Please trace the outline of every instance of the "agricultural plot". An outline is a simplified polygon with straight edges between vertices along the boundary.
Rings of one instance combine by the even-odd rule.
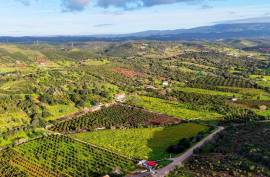
[[[219,88],[231,90],[232,92],[236,92],[235,96],[241,96],[238,98],[253,100],[268,100],[270,99],[270,95],[269,93],[265,91],[260,89],[250,88],[246,88],[230,87],[219,87]]]
[[[257,84],[264,87],[270,87],[270,76],[256,75],[250,75],[250,78],[254,79]]]
[[[270,72],[270,68],[268,67],[266,68],[264,68],[263,71],[269,74]]]
[[[9,145],[13,145],[17,144],[21,142],[28,141],[35,138],[43,136],[46,134],[45,130],[41,128],[37,128],[35,129],[23,130],[19,130],[12,132],[5,132],[1,134],[0,139],[0,147],[4,147]]]
[[[78,111],[78,108],[75,107],[75,105],[69,104],[64,105],[62,104],[58,104],[54,105],[47,105],[46,107],[47,111],[51,114],[45,119],[48,120],[55,120],[63,116],[64,116],[74,113]]]
[[[10,81],[6,82],[0,86],[0,91],[1,93],[10,94],[31,94],[32,92],[33,84],[31,84],[26,80],[22,80],[24,79],[20,80],[19,79],[16,81]]]
[[[203,77],[199,78],[193,82],[195,83],[193,84],[200,85],[218,86],[229,86],[233,87],[248,88],[253,88],[255,87],[253,83],[248,80],[244,79],[234,78],[230,78],[218,77],[206,76],[208,77]]]
[[[270,116],[270,110],[269,109],[264,111],[259,110],[255,110],[255,112],[259,115],[263,116],[268,117]]]
[[[10,128],[15,127],[21,126],[27,124],[29,124],[30,120],[26,113],[20,110],[13,110],[11,111],[7,111],[4,113],[0,113],[0,122],[1,126],[0,127],[0,131],[5,131]]]
[[[179,70],[182,72],[192,73],[196,73],[197,71],[190,69],[186,67],[179,67]]]
[[[137,41],[120,43],[116,42],[99,44],[91,43],[79,43],[72,49],[70,44],[10,45],[0,45],[0,76],[0,146],[10,146],[39,137],[45,137],[12,148],[6,151],[0,152],[0,176],[92,176],[98,176],[108,174],[119,169],[124,173],[134,169],[134,162],[123,155],[133,158],[157,160],[170,157],[166,150],[172,153],[179,153],[180,139],[194,143],[203,136],[202,131],[207,131],[210,127],[189,123],[184,120],[194,120],[206,123],[240,123],[264,119],[257,115],[270,116],[270,94],[266,88],[259,86],[267,86],[268,76],[259,79],[253,75],[262,73],[263,69],[268,67],[269,63],[259,59],[260,55],[247,59],[248,52],[242,51],[237,55],[237,49],[219,49],[223,45],[215,44],[200,43],[142,42]],[[253,142],[253,137],[263,142],[268,140],[259,139],[268,133],[267,127],[258,127],[262,132],[252,129],[248,130],[255,134],[250,141],[243,140],[230,136],[238,131],[237,129],[223,136],[231,138],[218,143],[225,145],[233,139],[233,144],[240,144],[241,150],[227,154],[225,147],[215,144],[218,151],[209,151],[214,158],[220,159],[212,152],[225,154],[225,160],[221,157],[222,166],[219,162],[207,157],[199,162],[206,162],[205,166],[193,165],[197,168],[211,169],[213,164],[217,164],[213,171],[222,176],[218,169],[226,170],[240,161],[226,161],[232,153],[243,159],[248,159],[246,165],[251,161],[250,157],[242,154],[247,150],[258,153],[252,155],[264,162],[264,158],[256,156],[262,152],[264,157],[268,156],[267,146],[254,143],[254,148],[249,148],[250,142]],[[130,104],[136,107],[124,105],[115,105],[72,119],[59,119],[100,103],[112,103],[115,99],[115,95],[122,92],[137,95],[146,95],[132,97]],[[67,134],[71,137],[61,136],[47,136],[52,131]],[[97,147],[109,148],[113,153]],[[162,86],[165,81],[169,82],[169,86]],[[246,74],[252,74],[251,78],[247,78]],[[231,99],[236,96],[237,101]],[[169,151],[175,147],[176,151]],[[51,127],[49,131],[45,127]]]
[[[121,105],[114,105],[107,108],[103,108],[102,110],[84,115],[74,119],[61,122],[55,124],[50,130],[67,133],[70,132],[79,132],[85,130],[92,131],[96,129],[115,128],[130,128],[145,127],[151,125],[174,124],[180,123],[181,120],[158,114],[155,114],[138,108]]]
[[[27,173],[26,173],[18,168],[17,166],[13,165],[13,161],[11,160],[15,160],[17,155],[18,154],[14,151],[9,149],[10,150],[2,151],[0,154],[0,176],[6,177],[13,176],[27,177],[28,176]],[[19,158],[18,156],[17,159]]]
[[[239,99],[261,100],[269,100],[270,98],[270,94],[264,90],[252,88],[244,88],[234,87],[222,86],[218,86],[217,89],[223,90],[225,91],[220,91],[205,89],[198,88],[184,87],[176,87],[175,90],[189,93],[200,94],[210,95],[227,97],[230,98],[235,97]]]
[[[83,62],[85,65],[96,66],[104,65],[110,63],[109,61],[105,60],[87,60]]]
[[[236,93],[226,92],[218,91],[203,89],[198,88],[182,87],[177,87],[176,90],[185,92],[194,93],[202,94],[211,95],[225,96],[229,97],[233,97],[233,96],[237,97],[241,97],[241,95]]]
[[[205,70],[210,69],[216,70],[217,68],[214,67],[201,64],[194,63],[188,62],[180,62],[183,64],[189,66],[197,67],[203,69],[207,69]]]
[[[147,159],[158,160],[171,157],[166,150],[170,145],[174,145],[178,143],[180,139],[186,138],[190,138],[196,136],[199,132],[208,131],[209,127],[202,125],[190,123],[185,123],[175,126],[164,127],[150,128],[144,128],[119,130],[108,130],[92,132],[82,133],[70,135],[72,137],[83,141],[92,143],[102,147],[108,148],[114,151],[134,158],[143,159]]]
[[[142,107],[148,110],[150,110],[155,112],[159,112],[167,115],[181,118],[190,120],[195,119],[200,119],[204,120],[215,119],[222,117],[223,116],[219,114],[214,112],[206,111],[200,111],[191,109],[188,105],[173,101],[170,101],[162,99],[152,97],[142,96],[138,96],[131,98],[131,104],[136,105],[134,106]]]
[[[113,68],[112,71],[116,73],[120,74],[128,78],[141,77],[145,76],[144,75],[143,73],[138,72],[124,68],[116,67],[118,68]]]
[[[116,171],[121,174],[125,174],[135,168],[135,165],[133,160],[126,157],[101,148],[96,147],[85,143],[79,142],[70,138],[58,135],[53,135],[41,138],[16,147],[9,150],[2,151],[0,163],[5,165],[0,167],[0,176],[15,176],[13,175],[22,176],[39,176],[43,177],[48,176],[64,176],[91,177],[100,176],[113,173]]]
[[[16,68],[12,67],[4,67],[0,66],[0,74],[6,73],[15,72],[16,70]]]

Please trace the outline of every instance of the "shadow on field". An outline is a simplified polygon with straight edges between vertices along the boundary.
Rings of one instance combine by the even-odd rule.
[[[211,125],[216,127],[216,123],[212,121],[205,121],[199,120],[197,121],[193,121],[189,123],[183,123],[179,125],[173,126],[168,126],[163,129],[160,131],[156,131],[151,139],[148,140],[147,145],[152,151],[148,154],[149,160],[160,160],[167,159],[174,156],[168,153],[167,150],[169,146],[178,144],[181,139],[186,138],[191,138],[197,135],[200,131],[196,130],[198,128],[197,126],[205,125],[206,126]],[[182,128],[181,131],[176,127],[183,126],[183,130]]]
[[[148,155],[149,159],[152,160],[159,160],[167,158],[169,158],[169,154],[166,151],[166,149],[170,146],[168,145],[167,144],[167,137],[170,127],[166,127],[161,131],[156,131],[153,136],[154,137],[149,140],[148,139],[147,146],[152,150]],[[172,134],[171,136],[173,136]]]

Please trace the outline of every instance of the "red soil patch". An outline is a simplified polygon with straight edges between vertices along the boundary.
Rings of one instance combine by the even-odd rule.
[[[48,60],[47,60],[44,58],[38,58],[37,61],[38,64],[41,65],[45,65],[49,64]]]
[[[147,122],[145,123],[148,125],[173,125],[179,124],[183,122],[181,119],[176,118],[164,115],[160,115],[162,114],[159,115],[155,118],[150,120]]]
[[[131,70],[123,68],[117,67],[118,68],[113,68],[112,71],[120,74],[124,76],[129,78],[138,77],[142,77],[145,75],[142,73]]]

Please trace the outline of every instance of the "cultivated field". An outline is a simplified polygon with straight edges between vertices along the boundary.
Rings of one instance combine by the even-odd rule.
[[[211,42],[130,41],[122,42],[91,42],[71,43],[9,44],[0,44],[0,149],[5,149],[0,152],[0,176],[99,176],[109,174],[113,176],[122,176],[136,169],[138,160],[156,160],[163,165],[170,162],[167,158],[178,156],[208,134],[217,125],[226,127],[225,131],[196,154],[184,167],[176,171],[171,176],[179,176],[182,172],[191,176],[251,176],[262,177],[269,176],[268,124],[261,125],[256,121],[267,121],[270,116],[270,104],[269,55],[266,44],[270,41],[258,40],[230,40]],[[120,96],[124,102],[118,103]]]
[[[177,144],[181,139],[186,138],[190,138],[196,136],[199,132],[206,131],[207,133],[208,127],[206,126],[197,124],[189,123],[185,123],[175,126],[166,127],[148,128],[129,129],[123,130],[107,130],[94,132],[90,132],[71,135],[71,137],[95,144],[102,147],[108,148],[116,152],[118,152],[127,156],[139,159],[146,159],[159,160],[170,157],[170,154],[166,151],[169,146]]]
[[[67,137],[57,135],[52,135],[50,136],[41,138],[25,144],[17,146],[18,147],[3,152],[5,157],[4,159],[1,158],[2,163],[7,163],[4,168],[0,168],[0,174],[3,175],[10,176],[15,173],[21,173],[27,176],[98,176],[112,173],[115,169],[122,173],[129,171],[135,168],[134,161],[128,158],[106,150],[84,143],[72,139]],[[12,155],[8,156],[6,155],[10,152]]]

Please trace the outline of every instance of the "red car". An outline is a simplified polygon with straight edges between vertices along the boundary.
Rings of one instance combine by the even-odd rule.
[[[157,166],[157,162],[153,161],[148,161],[147,164],[148,166],[153,167]]]

